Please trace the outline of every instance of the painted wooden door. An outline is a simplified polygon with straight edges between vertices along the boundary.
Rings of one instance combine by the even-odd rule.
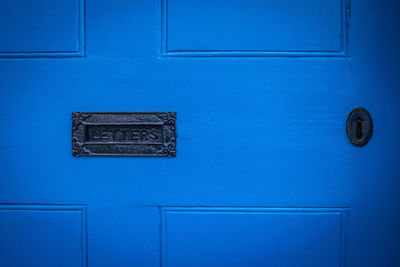
[[[399,122],[400,79],[399,2],[392,0],[141,0],[36,0],[2,0],[0,4],[0,152],[0,266],[313,266],[399,266],[400,219],[398,207],[400,203]],[[72,157],[71,152],[71,113],[85,111],[177,111],[177,153],[175,158],[107,157]],[[374,125],[373,137],[366,146],[359,148],[352,145],[346,135],[346,119],[350,111],[359,106],[369,109]]]

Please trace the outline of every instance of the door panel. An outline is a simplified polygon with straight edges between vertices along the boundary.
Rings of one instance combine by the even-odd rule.
[[[291,56],[297,55],[308,56],[324,55],[329,56],[338,56],[346,54],[347,46],[349,12],[349,3],[345,0],[331,0],[322,2],[317,0],[299,1],[288,0],[282,1],[275,0],[250,2],[241,0],[229,1],[224,0],[212,1],[197,1],[163,0],[162,6],[163,53],[166,55],[181,56],[280,56],[284,55]]]
[[[2,40],[0,43],[0,57],[65,57],[82,56],[84,47],[84,0],[64,0],[55,2],[50,0],[31,1],[27,0],[18,0],[16,1],[2,1],[0,4],[0,23],[2,30]]]
[[[162,210],[162,263],[166,266],[280,266],[343,266],[344,262],[345,239],[347,209],[323,209],[313,208],[309,209],[295,208],[287,209],[233,208],[184,208],[170,207]]]
[[[70,265],[115,266],[233,266],[397,266],[400,233],[397,229],[400,222],[397,210],[400,170],[398,166],[399,98],[399,4],[393,0],[375,1],[292,1],[180,1],[176,0],[124,1],[98,0],[49,2],[17,0],[10,4],[0,0],[3,11],[0,28],[4,40],[0,46],[0,120],[2,127],[0,134],[0,208],[2,213],[0,245],[14,252],[2,254],[1,265],[14,266],[28,259],[40,266],[52,266],[54,262],[64,263],[67,254]],[[71,152],[71,113],[85,111],[177,111],[177,158],[72,157]],[[353,147],[347,138],[345,129],[347,114],[356,106],[366,107],[371,114],[374,125],[373,137],[364,148]],[[48,228],[55,232],[54,236],[43,230],[42,239],[29,237],[28,232]],[[71,205],[85,211],[87,222],[78,221],[81,213],[63,210]],[[21,234],[21,250],[11,238]],[[41,211],[31,216],[32,204]],[[69,241],[51,245],[56,238]],[[87,225],[87,236],[78,230]],[[81,248],[88,254],[83,263]],[[43,249],[33,255],[35,245]]]
[[[3,239],[0,243],[0,261],[3,266],[75,266],[86,265],[86,248],[87,244],[86,231],[86,211],[85,207],[81,206],[25,205],[0,205],[0,235]]]

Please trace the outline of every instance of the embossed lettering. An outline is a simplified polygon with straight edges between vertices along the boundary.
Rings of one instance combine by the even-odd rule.
[[[149,136],[150,136],[151,139],[155,140],[159,138],[159,137],[158,133],[156,129],[152,129]]]
[[[102,143],[106,142],[131,143],[135,143],[162,142],[162,125],[146,125],[134,124],[132,125],[87,125],[87,142],[98,142]]]

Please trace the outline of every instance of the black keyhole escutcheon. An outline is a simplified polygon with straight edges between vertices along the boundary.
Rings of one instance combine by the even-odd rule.
[[[352,110],[349,115],[346,122],[346,129],[347,135],[351,143],[357,147],[361,147],[366,145],[372,137],[373,127],[372,119],[368,111],[365,108],[359,107]]]

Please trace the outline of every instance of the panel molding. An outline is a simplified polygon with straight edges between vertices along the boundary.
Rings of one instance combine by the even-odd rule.
[[[51,212],[64,211],[77,211],[81,212],[81,256],[82,254],[81,262],[81,266],[87,267],[88,265],[87,232],[87,205],[64,205],[54,204],[56,205],[48,204],[0,204],[0,210],[11,211],[47,211]]]
[[[0,59],[3,58],[53,58],[76,57],[84,57],[86,53],[85,54],[86,46],[86,11],[85,13],[86,5],[86,0],[78,0],[79,4],[78,17],[78,27],[77,31],[78,49],[69,51],[31,51],[27,52],[25,51],[21,52],[17,51],[9,52],[0,52]]]
[[[346,236],[348,220],[351,210],[349,207],[306,207],[196,207],[174,206],[162,206],[160,209],[160,267],[167,267],[167,215],[169,212],[178,213],[190,213],[194,212],[205,213],[253,213],[297,213],[314,214],[318,213],[329,214],[339,214],[340,218],[340,245],[339,252],[340,256],[339,263],[339,267],[344,267],[346,260],[346,246],[347,240]]]
[[[257,50],[178,50],[172,50],[168,49],[168,0],[161,0],[160,7],[161,11],[160,22],[161,41],[160,56],[163,57],[349,57],[349,49],[350,13],[350,0],[339,0],[341,5],[341,47],[339,51],[279,51]]]

